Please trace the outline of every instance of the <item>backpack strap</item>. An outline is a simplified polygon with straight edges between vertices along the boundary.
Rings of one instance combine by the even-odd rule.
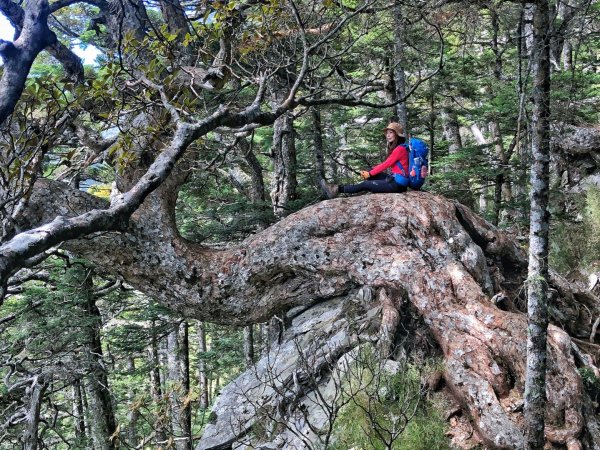
[[[396,165],[400,171],[401,175],[406,177],[407,175],[405,170],[402,165],[398,160],[396,163]]]
[[[406,171],[400,162],[401,161],[396,161],[396,163],[395,163],[398,168],[399,169],[402,176],[406,177],[408,176],[407,169]],[[410,166],[410,143],[408,146],[403,144],[402,144],[398,146],[404,147],[407,152],[409,157],[408,160]]]

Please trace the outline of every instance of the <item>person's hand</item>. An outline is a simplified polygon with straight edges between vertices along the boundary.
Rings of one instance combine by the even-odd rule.
[[[370,176],[369,172],[365,170],[361,170],[363,171],[360,171],[360,176],[364,179],[368,179]]]

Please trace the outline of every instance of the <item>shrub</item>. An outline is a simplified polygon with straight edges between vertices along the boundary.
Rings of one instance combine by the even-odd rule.
[[[379,364],[378,370],[372,370],[373,366],[367,363],[367,366],[354,370],[353,374],[361,373],[361,379],[348,380],[351,399],[341,411],[333,430],[334,444],[331,448],[337,450],[353,448],[358,449],[382,450],[386,449],[403,450],[450,449],[450,443],[445,435],[446,425],[435,405],[425,398],[421,385],[421,378],[424,372],[431,371],[433,366],[429,364],[424,368],[408,363],[396,374],[387,373]],[[357,364],[364,364],[362,357]]]
[[[550,265],[562,273],[566,273],[573,270],[582,269],[588,269],[600,261],[600,189],[594,186],[586,192],[582,202],[582,218],[581,222],[563,221],[553,223],[550,242]]]

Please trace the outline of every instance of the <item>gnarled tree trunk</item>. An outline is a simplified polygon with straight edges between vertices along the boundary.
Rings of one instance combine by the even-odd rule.
[[[526,316],[513,305],[523,306],[522,287],[526,278],[527,258],[516,243],[458,203],[423,192],[371,195],[326,201],[300,211],[227,251],[205,248],[183,240],[172,227],[169,198],[163,186],[135,215],[126,234],[101,234],[90,239],[69,241],[65,247],[111,272],[116,272],[137,288],[187,317],[239,325],[264,322],[273,316],[299,306],[306,308],[332,298],[348,295],[364,286],[390,291],[394,302],[405,296],[423,320],[445,357],[445,381],[472,421],[483,443],[490,448],[520,448],[525,444],[521,413],[513,406],[523,398],[525,366]],[[595,425],[595,416],[582,412],[585,396],[571,349],[579,345],[568,336],[589,339],[594,318],[600,315],[598,299],[553,281],[558,293],[555,303],[563,329],[552,325],[549,330],[549,351],[547,389],[550,404],[545,440],[563,444],[572,439],[599,444],[598,437],[586,432]],[[102,201],[55,183],[44,182],[43,201],[36,192],[31,201],[38,220],[43,220],[44,212],[55,214],[61,197],[69,195],[72,215],[80,208],[102,207]],[[579,349],[580,353],[598,355],[598,339]],[[406,214],[408,204],[412,213]]]

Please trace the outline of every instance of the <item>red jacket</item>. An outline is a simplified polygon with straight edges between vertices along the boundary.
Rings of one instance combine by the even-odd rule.
[[[405,171],[405,175],[408,175],[408,152],[407,148],[403,145],[398,145],[390,154],[386,160],[369,171],[369,174],[372,176],[376,175],[382,172],[386,169],[391,167],[392,172],[395,174],[400,174],[401,172],[396,163],[399,161]]]

